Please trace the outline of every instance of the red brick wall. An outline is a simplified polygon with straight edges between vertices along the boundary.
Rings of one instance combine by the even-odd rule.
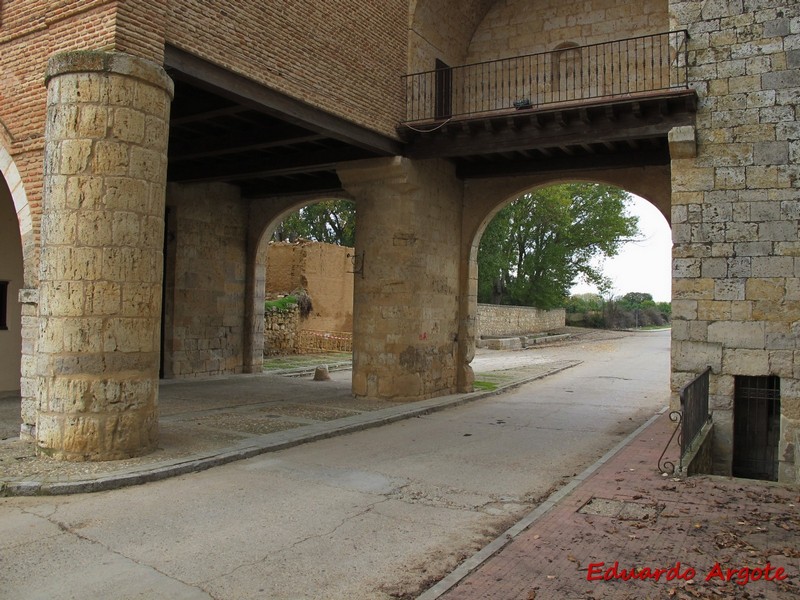
[[[407,49],[407,1],[387,0],[377,3],[353,0],[270,2],[243,0],[210,3],[200,0],[7,0],[0,3],[0,141],[12,156],[21,174],[34,218],[34,235],[25,245],[37,244],[41,209],[45,102],[44,71],[48,57],[57,52],[80,49],[116,50],[162,62],[165,41],[366,128],[391,136],[405,109],[400,76],[405,73]]]
[[[243,0],[211,3],[200,0],[183,0],[170,3],[167,42],[329,112],[371,129],[391,136],[405,109],[400,77],[405,73],[407,58],[407,0],[384,0],[377,2],[350,0],[264,2],[260,0]]]
[[[24,241],[29,280],[35,269],[34,249],[37,245],[41,210],[45,109],[46,93],[44,75],[47,59],[54,53],[70,49],[114,48],[114,14],[116,3],[108,0],[65,0],[48,2],[29,0],[15,0],[0,3],[0,141],[11,155],[20,173],[31,209],[34,231]]]

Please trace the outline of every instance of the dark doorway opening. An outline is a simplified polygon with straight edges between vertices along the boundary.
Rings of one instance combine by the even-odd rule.
[[[435,104],[435,119],[440,120],[452,117],[452,70],[450,66],[436,58],[435,67],[436,71],[435,80],[436,91]]]
[[[732,475],[736,477],[776,481],[778,477],[778,445],[780,429],[780,378],[775,376],[735,376],[733,427],[733,452]]]

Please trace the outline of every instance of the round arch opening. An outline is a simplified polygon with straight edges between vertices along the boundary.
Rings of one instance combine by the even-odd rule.
[[[354,282],[359,270],[355,249],[355,201],[345,196],[302,199],[288,206],[265,225],[259,238],[255,264],[259,288],[255,293],[263,293],[265,313],[263,353],[265,357],[288,354],[325,354],[339,361],[352,353],[353,339]]]
[[[476,345],[481,345],[480,339],[485,336],[499,336],[501,332],[484,332],[479,308],[482,302],[491,303],[501,301],[497,298],[490,300],[486,298],[485,278],[479,283],[478,253],[480,245],[489,224],[503,209],[525,194],[547,189],[557,185],[571,183],[607,185],[627,194],[626,212],[639,218],[640,224],[640,234],[633,240],[621,244],[617,256],[600,261],[595,259],[595,267],[600,269],[613,280],[612,287],[599,296],[601,302],[635,292],[649,293],[654,301],[667,311],[671,297],[671,232],[666,216],[669,206],[669,198],[657,184],[647,191],[647,185],[624,185],[606,178],[575,178],[555,181],[532,182],[526,185],[496,190],[494,197],[482,203],[482,219],[480,214],[474,219],[475,227],[469,254],[469,294],[471,306],[465,307],[478,324],[474,332]],[[596,293],[600,290],[575,282],[567,288],[568,296],[589,292]],[[547,326],[547,318],[536,318]]]
[[[24,268],[20,225],[11,191],[4,176],[0,176],[0,363],[3,367],[0,371],[0,398],[11,397],[18,399],[20,390],[22,333],[21,328],[21,306],[18,299],[19,292],[24,286]]]

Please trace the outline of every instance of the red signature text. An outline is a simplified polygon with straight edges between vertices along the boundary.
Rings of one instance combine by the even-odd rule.
[[[615,561],[612,566],[608,566],[603,562],[588,564],[586,581],[639,580],[667,581],[682,580],[687,581],[694,580],[697,575],[696,571],[691,567],[683,567],[679,561],[669,568],[633,567],[627,569],[619,567],[619,562]],[[742,586],[754,581],[784,581],[788,576],[783,567],[775,567],[768,562],[764,565],[756,567],[725,568],[717,561],[705,576],[706,583],[715,579],[727,582],[733,582]]]

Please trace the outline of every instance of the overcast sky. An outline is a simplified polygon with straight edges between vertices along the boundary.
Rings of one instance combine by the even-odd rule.
[[[630,292],[641,292],[650,293],[656,301],[671,301],[671,230],[666,220],[654,206],[645,200],[636,196],[632,196],[633,200],[629,205],[629,212],[639,217],[639,227],[643,241],[627,243],[616,257],[606,260],[603,264],[603,273],[613,281],[612,295],[620,296]],[[580,284],[572,288],[572,294],[598,291],[595,288]]]

